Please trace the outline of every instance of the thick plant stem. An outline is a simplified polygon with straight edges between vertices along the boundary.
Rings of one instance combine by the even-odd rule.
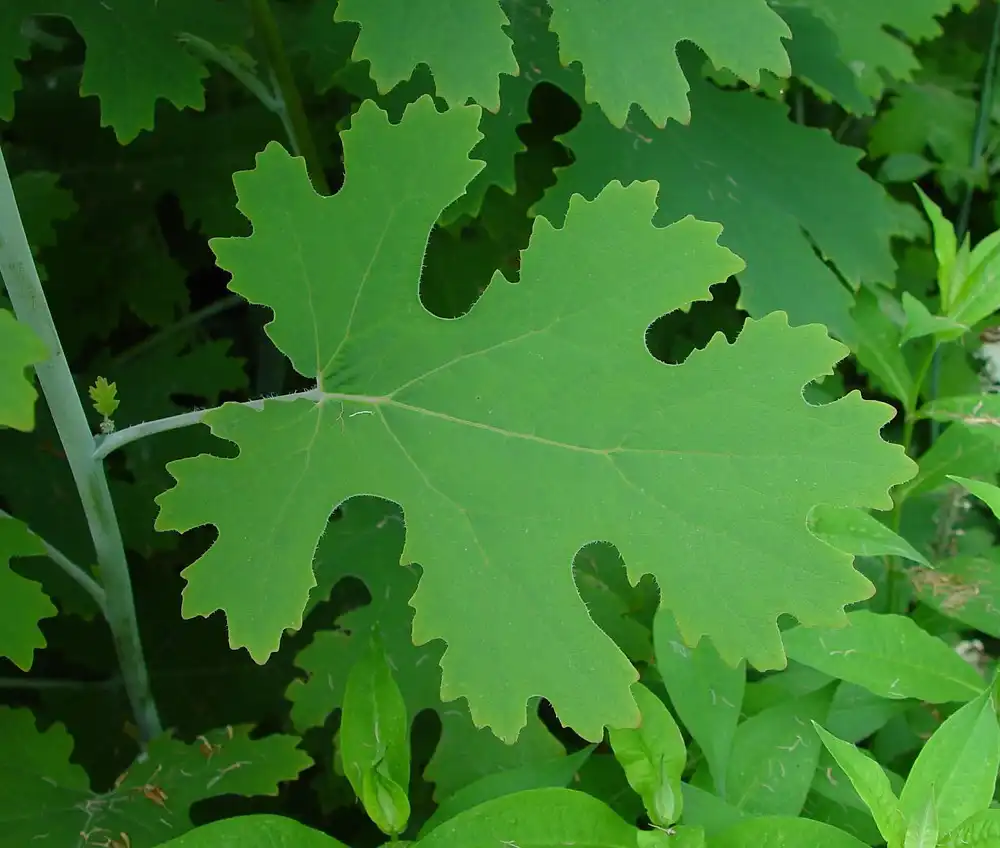
[[[23,227],[3,155],[0,150],[0,270],[17,318],[36,332],[47,348],[50,357],[35,366],[40,385],[55,424],[78,490],[94,546],[105,597],[107,620],[113,635],[124,682],[137,725],[144,741],[160,734],[161,726],[151,692],[138,627],[125,550],[102,462],[94,458],[94,441],[81,400],[52,319]]]
[[[289,59],[270,5],[270,0],[248,0],[255,31],[263,47],[281,103],[279,114],[285,124],[295,154],[303,157],[314,188],[321,194],[329,196],[330,190],[305,111]]]

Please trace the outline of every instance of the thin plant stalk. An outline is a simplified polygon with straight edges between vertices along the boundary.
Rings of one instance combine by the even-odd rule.
[[[152,695],[139,632],[125,549],[102,462],[94,457],[94,440],[83,405],[50,312],[24,229],[3,155],[0,150],[0,271],[17,318],[35,332],[46,346],[49,357],[34,367],[76,484],[94,546],[105,598],[106,616],[114,641],[125,686],[136,722],[143,740],[147,741],[161,733],[161,725]]]

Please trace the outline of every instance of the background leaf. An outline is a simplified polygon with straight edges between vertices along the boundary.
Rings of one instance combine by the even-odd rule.
[[[745,664],[741,662],[734,668],[723,661],[708,639],[704,638],[692,649],[685,644],[671,614],[662,609],[654,619],[654,635],[657,665],[672,703],[685,727],[705,754],[717,791],[725,798],[728,760],[740,715],[746,677]]]

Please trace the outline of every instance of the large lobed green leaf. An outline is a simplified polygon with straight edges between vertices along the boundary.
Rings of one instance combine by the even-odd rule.
[[[791,329],[781,313],[748,323],[735,345],[719,336],[678,368],[655,362],[645,348],[645,330],[658,316],[709,297],[709,287],[741,268],[738,259],[716,243],[720,227],[687,218],[663,230],[652,225],[657,184],[609,185],[594,202],[573,197],[563,229],[538,220],[516,286],[498,276],[469,314],[452,322],[431,316],[418,300],[421,263],[429,229],[478,169],[466,154],[477,141],[478,108],[438,111],[423,97],[393,126],[374,105],[364,105],[343,137],[347,174],[344,190],[330,199],[314,194],[301,163],[273,144],[258,157],[257,169],[236,176],[241,209],[253,222],[253,236],[212,242],[220,264],[234,274],[232,289],[275,311],[267,332],[300,373],[317,379],[318,390],[297,399],[266,401],[260,411],[232,403],[205,415],[212,432],[240,446],[236,460],[202,456],[170,464],[178,485],[161,496],[157,528],[183,531],[212,522],[219,528],[219,540],[186,571],[185,616],[226,611],[231,643],[262,661],[276,649],[284,628],[299,626],[313,580],[312,557],[332,509],[356,493],[374,493],[402,505],[407,531],[403,558],[425,569],[413,601],[415,643],[444,639],[442,697],[467,697],[474,720],[511,740],[525,723],[525,702],[539,694],[549,699],[563,721],[590,739],[601,738],[603,727],[635,725],[634,667],[590,618],[572,580],[572,557],[587,542],[602,538],[618,545],[633,580],[651,572],[689,644],[708,633],[724,658],[773,668],[785,662],[775,618],[788,611],[806,624],[840,624],[844,605],[867,597],[872,587],[841,555],[809,533],[806,518],[815,503],[889,508],[887,488],[912,474],[912,462],[878,435],[890,412],[853,394],[820,408],[803,402],[802,387],[829,372],[845,351],[818,326]]]

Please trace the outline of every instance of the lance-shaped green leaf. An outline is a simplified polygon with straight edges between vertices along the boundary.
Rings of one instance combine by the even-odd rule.
[[[45,346],[31,328],[16,320],[11,312],[0,308],[0,426],[8,427],[27,432],[34,428],[37,393],[33,382],[25,373],[29,367],[44,360],[48,354]]]
[[[1000,427],[1000,394],[986,394],[962,395],[930,401],[922,406],[918,413],[919,417],[944,422],[960,422],[970,428],[983,428],[990,430]]]
[[[641,716],[639,728],[611,728],[609,738],[614,754],[625,772],[629,784],[642,799],[651,822],[658,827],[667,828],[680,818],[682,809],[681,778],[686,761],[686,749],[681,733],[668,709],[656,695],[640,683],[635,683],[632,688]]]
[[[654,639],[657,666],[677,714],[706,757],[717,791],[725,798],[726,771],[729,756],[740,715],[746,679],[745,664],[741,662],[734,667],[724,662],[708,639],[702,639],[693,649],[685,645],[672,615],[667,610],[660,610],[654,620]]]
[[[955,268],[951,302],[947,309],[948,317],[965,326],[972,326],[994,313],[1000,305],[1000,229],[981,240],[966,258],[961,253]]]
[[[1000,518],[1000,487],[983,481],[979,481],[955,475],[949,475],[950,479],[960,484],[989,507],[994,516]]]
[[[698,0],[676,0],[668,5],[652,0],[638,0],[608,15],[600,0],[553,0],[551,27],[558,34],[562,64],[581,62],[586,79],[586,100],[598,103],[616,127],[624,126],[631,104],[638,103],[656,126],[663,127],[670,117],[686,124],[692,115],[687,97],[689,87],[676,55],[679,42],[689,41],[700,45],[717,67],[726,67],[754,86],[760,82],[760,70],[768,70],[781,77],[789,76],[791,68],[782,40],[792,37],[787,25],[763,0],[724,0],[710,8]]]
[[[428,833],[444,821],[481,804],[513,793],[549,787],[565,787],[572,782],[577,773],[588,760],[596,746],[591,745],[573,754],[496,773],[485,777],[463,788],[449,797],[437,807],[434,813],[421,827],[421,835]]]
[[[177,486],[159,497],[158,528],[184,530],[213,522],[220,530],[216,543],[186,571],[185,616],[227,612],[230,642],[262,661],[276,649],[285,627],[298,627],[313,583],[312,557],[332,509],[356,493],[376,494],[401,505],[407,526],[403,559],[424,569],[414,597],[413,642],[444,641],[442,699],[468,698],[473,719],[509,741],[525,723],[525,703],[544,695],[566,725],[595,741],[607,726],[634,726],[639,715],[630,691],[637,673],[611,639],[594,624],[572,580],[572,558],[588,542],[601,538],[618,546],[633,581],[652,573],[688,644],[707,633],[724,659],[775,668],[785,662],[775,619],[786,611],[812,626],[842,622],[844,605],[869,596],[872,585],[852,568],[851,559],[812,536],[805,523],[814,504],[889,508],[888,487],[912,474],[912,462],[878,434],[892,410],[853,394],[821,407],[805,403],[801,387],[827,373],[846,351],[818,326],[791,329],[781,313],[747,323],[735,345],[718,336],[680,366],[663,365],[648,354],[645,331],[658,316],[710,296],[710,288],[742,265],[717,243],[719,227],[687,218],[663,230],[652,225],[657,185],[612,183],[592,202],[574,198],[562,229],[538,219],[515,286],[498,275],[468,314],[456,320],[437,319],[420,305],[419,280],[424,249],[433,223],[478,168],[466,155],[477,140],[478,109],[466,106],[441,113],[424,97],[395,126],[372,104],[362,106],[343,137],[347,174],[343,190],[329,199],[314,193],[301,163],[273,144],[259,157],[257,170],[236,176],[240,207],[253,221],[253,236],[212,242],[221,266],[234,272],[232,288],[275,312],[268,335],[319,388],[295,399],[266,401],[259,410],[231,403],[203,417],[215,434],[240,446],[236,459],[202,456],[170,464]]]
[[[903,848],[936,848],[940,831],[938,821],[935,795],[933,786],[931,786],[922,807],[910,818],[907,824]]]
[[[810,721],[825,721],[833,692],[828,686],[800,698],[789,699],[762,711],[743,722],[738,728],[729,765],[727,781],[727,799],[742,811],[762,815],[799,815],[808,793],[821,753],[820,741],[810,729]]]
[[[507,795],[474,807],[441,824],[417,842],[418,848],[469,848],[473,846],[529,845],[533,848],[563,848],[568,845],[591,845],[603,848],[636,848],[639,830],[621,819],[612,809],[596,798],[578,791],[560,788],[545,788]]]
[[[8,658],[24,671],[31,669],[35,650],[45,647],[46,641],[39,627],[39,620],[57,615],[58,610],[37,582],[28,579],[15,572],[10,566],[11,559],[16,557],[45,556],[45,545],[25,524],[12,518],[0,517],[0,655]]]
[[[944,836],[940,844],[940,848],[992,848],[1000,843],[1000,809],[990,809],[982,811],[971,816],[958,827]]]
[[[804,845],[813,848],[864,848],[867,844],[831,825],[805,818],[794,818],[779,816],[762,816],[745,820],[711,839],[711,848],[746,848],[750,846],[765,846],[777,848],[799,848]]]
[[[972,815],[987,808],[993,798],[1000,760],[1000,736],[995,705],[991,691],[987,690],[947,718],[924,745],[912,767],[900,796],[900,807],[908,823],[924,815],[928,800],[934,797],[939,833],[948,833]]]
[[[511,40],[501,28],[509,23],[497,0],[471,0],[445,7],[433,0],[412,0],[404,4],[363,0],[340,0],[334,16],[337,21],[354,21],[360,24],[360,32],[352,57],[356,61],[370,60],[372,77],[383,94],[410,77],[417,65],[426,64],[433,74],[437,93],[452,106],[463,105],[471,98],[494,113],[500,106],[499,74],[517,75],[519,70],[514,57]]]
[[[883,311],[875,294],[866,287],[859,291],[852,314],[856,330],[854,350],[859,363],[885,391],[908,406],[913,399],[915,381],[908,364],[900,349],[902,343],[900,330]]]
[[[407,794],[410,770],[409,721],[403,697],[395,681],[380,640],[373,638],[368,651],[357,660],[347,679],[339,735],[341,757],[346,775],[369,816],[382,831],[389,835],[397,835],[405,829],[411,811]]]
[[[834,736],[817,723],[813,725],[825,746],[846,774],[855,790],[871,812],[880,832],[889,846],[897,847],[903,838],[905,823],[898,802],[886,774],[878,763],[851,744]]]
[[[229,846],[243,848],[348,848],[343,843],[320,831],[305,826],[290,818],[265,814],[256,814],[225,819],[204,825],[178,838],[162,844],[162,848],[225,848]]]
[[[928,566],[926,558],[904,539],[867,512],[856,509],[833,508],[826,505],[819,505],[810,516],[810,527],[817,536],[839,550],[859,556],[870,556],[893,555],[900,556]]]
[[[934,315],[923,303],[908,292],[903,292],[901,299],[903,310],[906,320],[900,339],[900,346],[908,341],[929,335],[933,335],[942,341],[950,341],[960,338],[970,327],[946,316]]]
[[[938,262],[937,278],[943,306],[949,311],[954,299],[954,294],[959,282],[955,277],[958,248],[957,235],[953,226],[944,215],[940,207],[925,194],[920,188],[916,187],[917,193],[932,226],[934,252]]]
[[[873,613],[867,610],[857,610],[847,614],[848,626],[839,628],[796,627],[783,633],[785,648],[789,657],[839,679],[850,681],[886,698],[914,698],[935,703],[967,700],[977,696],[985,684],[980,675],[947,644],[923,630],[906,616]]]

